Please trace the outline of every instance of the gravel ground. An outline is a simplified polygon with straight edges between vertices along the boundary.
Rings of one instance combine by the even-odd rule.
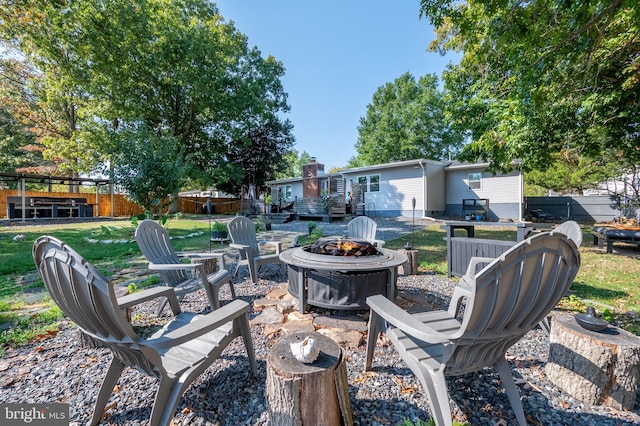
[[[0,361],[0,403],[34,403],[57,402],[70,404],[71,425],[87,424],[102,379],[111,357],[107,350],[83,348],[78,341],[78,332],[66,321],[56,336],[7,353]],[[270,346],[280,337],[276,335],[265,336],[261,327],[254,326],[252,333],[258,364],[258,377],[251,377],[241,338],[237,339],[223,353],[222,357],[200,376],[186,392],[180,402],[174,421],[178,425],[263,425],[267,423],[265,390],[266,360]],[[414,421],[429,419],[429,407],[425,396],[418,382],[391,346],[384,339],[378,342],[372,371],[364,372],[365,347],[345,348],[351,401],[356,425],[397,425],[407,418]],[[548,339],[537,327],[510,349],[508,359],[522,396],[524,408],[530,423],[536,425],[625,425],[640,424],[639,411],[619,411],[603,406],[590,406],[573,399],[550,382],[543,371],[549,348]],[[452,409],[456,419],[475,425],[513,425],[515,421],[510,404],[494,371],[487,371],[448,379]],[[105,425],[141,425],[147,423],[158,381],[129,369],[124,372],[110,400]],[[455,283],[440,276],[421,274],[416,276],[399,277],[398,286],[401,292],[426,296],[435,304],[445,306]],[[279,268],[263,269],[258,285],[249,284],[245,268],[234,280],[238,297],[249,302],[265,296],[269,290],[285,282],[286,278]],[[389,240],[411,232],[414,222],[410,220],[379,220],[379,239]],[[133,309],[134,324],[145,325],[159,321],[153,314],[155,307],[150,303]],[[182,309],[200,312],[209,311],[204,294],[192,293],[182,301]],[[306,221],[274,226],[275,231],[306,232]],[[344,224],[322,224],[326,235],[343,233]],[[416,228],[426,225],[427,221],[415,220]],[[223,301],[229,298],[225,287],[221,296]],[[256,317],[252,310],[249,317]]]

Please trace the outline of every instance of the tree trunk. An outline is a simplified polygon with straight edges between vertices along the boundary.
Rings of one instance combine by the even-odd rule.
[[[550,336],[550,353],[545,369],[550,380],[576,398],[591,404],[604,404],[619,409],[631,410],[634,406],[640,377],[640,338],[619,328],[611,326],[601,332],[588,331],[577,324],[573,316],[557,315],[553,319]]]
[[[299,332],[287,336],[276,343],[270,351],[267,361],[267,378],[266,389],[268,404],[269,424],[275,426],[310,426],[314,425],[325,426],[354,425],[349,398],[346,368],[340,347],[331,339],[319,333],[313,332]],[[309,364],[305,364],[295,359],[292,354],[289,344],[301,341],[309,335],[320,344],[321,351],[317,360]]]
[[[179,197],[177,193],[173,194],[170,194],[170,203],[168,211],[169,214],[174,214],[179,212]]]

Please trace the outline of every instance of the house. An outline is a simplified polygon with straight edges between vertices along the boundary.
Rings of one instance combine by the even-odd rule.
[[[514,167],[511,173],[494,175],[484,171],[488,163],[469,164],[450,161],[419,159],[348,169],[330,174],[324,174],[324,166],[311,159],[310,163],[304,166],[302,177],[265,182],[270,187],[274,201],[282,205],[294,202],[294,210],[302,217],[331,213],[331,206],[338,200],[346,205],[346,213],[388,217],[404,216],[433,217],[454,217],[487,220],[510,219],[517,220],[522,217],[523,195],[523,174]]]

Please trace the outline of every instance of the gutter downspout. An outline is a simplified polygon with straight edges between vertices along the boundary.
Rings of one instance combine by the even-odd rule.
[[[522,169],[520,169],[519,172],[519,221],[523,223],[523,212],[524,196],[523,191],[524,193],[523,184],[524,178],[523,176]]]
[[[426,212],[427,190],[427,186],[426,169],[425,164],[421,161],[418,163],[422,171],[423,193],[422,198],[423,196],[422,209],[422,213],[421,217],[424,219],[426,218],[431,219],[426,216]]]

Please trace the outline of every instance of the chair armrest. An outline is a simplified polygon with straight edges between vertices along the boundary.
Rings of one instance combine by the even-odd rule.
[[[281,250],[282,242],[280,241],[265,241],[264,244],[271,245],[275,246],[276,250],[276,254],[280,254]]]
[[[465,297],[469,300],[473,295],[473,287],[466,283],[465,277],[461,278],[461,282],[454,288],[449,304],[448,311],[452,316],[456,316],[460,308],[462,301]]]
[[[184,263],[172,264],[168,264],[148,263],[148,269],[156,271],[163,270],[197,270],[200,264],[190,264]]]
[[[158,338],[144,341],[146,345],[157,350],[167,349],[181,344],[214,330],[227,323],[241,316],[246,315],[249,309],[249,303],[236,299],[231,302],[216,310],[206,315],[201,315],[198,319],[175,330],[167,333]]]
[[[174,315],[178,315],[181,311],[175,291],[172,287],[164,286],[157,286],[138,292],[117,298],[118,305],[122,310],[154,299],[160,297],[166,297],[170,305]]]
[[[451,341],[452,335],[442,333],[432,329],[420,321],[385,297],[381,295],[367,297],[366,303],[370,307],[373,315],[374,312],[382,318],[388,323],[400,329],[404,332],[420,340],[431,343],[441,343]],[[371,315],[370,321],[374,320]]]
[[[205,253],[178,253],[179,258],[180,257],[192,259],[200,259],[204,260],[209,259],[216,259],[219,265],[220,265],[220,269],[226,269],[226,266],[223,253],[209,253],[203,252]]]
[[[229,247],[237,249],[242,250],[250,249],[251,247],[249,245],[245,245],[236,243],[231,243],[229,246]]]
[[[467,270],[465,274],[465,275],[474,276],[476,275],[476,266],[481,263],[485,263],[486,264],[490,263],[495,260],[495,258],[487,257],[472,257],[469,262]]]

